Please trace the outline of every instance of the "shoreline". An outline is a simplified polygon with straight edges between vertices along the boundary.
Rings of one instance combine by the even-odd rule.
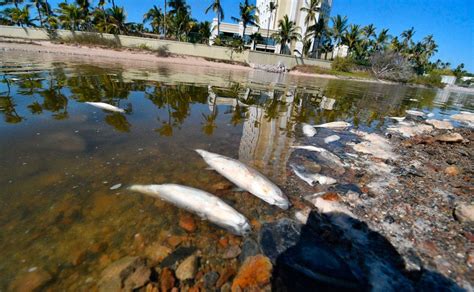
[[[25,39],[7,38],[0,38],[0,51],[16,51],[64,55],[69,56],[81,56],[93,58],[106,58],[110,61],[119,59],[128,61],[145,62],[149,62],[174,65],[182,65],[195,66],[219,69],[246,71],[256,70],[251,67],[223,62],[207,60],[203,58],[183,55],[173,55],[166,57],[161,57],[149,52],[142,50],[118,49],[103,48],[99,47],[79,45],[56,44],[49,41],[33,41]],[[319,74],[307,73],[295,70],[291,70],[286,73],[290,76],[297,76],[327,79],[340,80],[361,82],[393,85],[402,84],[395,82],[375,79],[355,78],[325,74]],[[417,86],[409,84],[403,84],[401,85]],[[258,70],[265,72],[264,70]]]

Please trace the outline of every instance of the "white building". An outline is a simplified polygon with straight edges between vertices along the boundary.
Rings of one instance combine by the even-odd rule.
[[[286,15],[288,15],[290,21],[295,22],[297,26],[301,28],[300,34],[304,36],[308,28],[305,22],[306,13],[300,9],[308,6],[308,0],[257,0],[256,3],[258,10],[257,14],[259,18],[259,23],[258,27],[250,26],[246,28],[245,36],[243,36],[243,27],[242,23],[221,23],[220,28],[220,32],[221,38],[230,38],[234,36],[242,36],[247,42],[247,48],[258,50],[265,50],[278,53],[280,52],[280,46],[276,44],[271,35],[278,31],[278,21]],[[327,22],[329,18],[332,5],[332,0],[321,0],[319,7],[320,11],[316,16],[316,22],[322,17]],[[289,45],[290,51],[298,54],[295,50],[302,53],[303,44],[300,40]],[[264,40],[256,44],[250,43],[250,35],[259,31]],[[271,1],[278,7],[271,13],[269,9]],[[217,36],[217,29],[213,28],[213,38]],[[213,21],[213,27],[217,27],[217,17]],[[310,22],[309,26],[315,24]]]

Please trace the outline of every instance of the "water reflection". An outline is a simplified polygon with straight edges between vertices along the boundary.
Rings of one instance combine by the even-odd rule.
[[[184,77],[171,69],[151,71],[129,70],[96,66],[55,63],[46,69],[13,67],[0,69],[0,167],[0,226],[2,230],[0,237],[0,291],[4,289],[20,270],[25,271],[32,267],[46,268],[56,274],[55,290],[91,290],[85,280],[92,276],[98,278],[101,272],[110,262],[126,255],[144,253],[133,243],[136,234],[141,234],[146,242],[163,244],[169,236],[184,236],[177,224],[180,212],[161,202],[138,196],[124,196],[111,192],[110,185],[117,183],[180,183],[215,192],[216,186],[226,181],[214,172],[204,171],[205,164],[191,149],[204,148],[236,158],[257,168],[284,188],[289,148],[298,139],[300,122],[320,123],[346,119],[359,127],[374,130],[384,126],[386,116],[402,115],[405,109],[414,108],[429,110],[441,115],[462,109],[472,109],[471,100],[458,94],[441,95],[440,91],[400,86],[347,82],[336,80],[289,80],[280,76],[262,74],[265,78],[249,73],[248,79],[232,80],[227,74],[218,81],[213,74],[207,83],[182,82]],[[220,195],[248,217],[263,221],[276,216],[274,210],[252,196],[242,200],[242,194],[229,191]],[[187,237],[203,252],[203,262],[216,260],[215,242],[226,233],[203,222],[198,222],[198,232]],[[82,264],[77,264],[73,257],[75,252],[96,243],[107,244],[100,253],[90,251]],[[105,102],[124,109],[126,113],[112,113],[86,105],[85,101]],[[199,76],[199,80],[205,80],[207,76]]]

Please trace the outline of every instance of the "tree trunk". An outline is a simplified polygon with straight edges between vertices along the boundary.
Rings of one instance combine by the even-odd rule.
[[[167,1],[165,0],[164,3],[164,17],[163,26],[164,38],[166,38],[167,30],[166,25],[167,25],[166,21],[167,11]]]
[[[217,37],[219,37],[220,31],[220,13],[218,13],[217,18],[218,18],[217,29]]]
[[[38,15],[40,23],[40,26],[43,27],[43,22],[41,12],[41,10],[39,6],[39,4],[38,2],[36,7],[38,11]]]

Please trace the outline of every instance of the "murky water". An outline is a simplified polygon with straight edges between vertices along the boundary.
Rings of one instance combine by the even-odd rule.
[[[289,147],[297,142],[300,136],[298,124],[302,122],[315,123],[343,120],[351,122],[358,128],[374,131],[384,126],[387,116],[401,116],[406,109],[420,109],[433,112],[439,119],[462,109],[474,110],[473,96],[429,89],[323,79],[299,78],[260,72],[236,72],[168,66],[130,69],[126,66],[101,64],[84,60],[45,60],[40,56],[14,56],[6,53],[0,56],[0,205],[0,290],[4,290],[17,275],[36,268],[47,270],[54,276],[52,287],[72,290],[93,288],[99,278],[100,272],[113,261],[127,255],[146,255],[148,246],[156,243],[172,247],[176,242],[199,249],[202,255],[202,263],[211,267],[222,265],[221,251],[216,242],[222,237],[240,241],[223,230],[197,218],[197,230],[189,234],[178,226],[179,219],[185,212],[163,202],[127,191],[124,187],[133,183],[178,183],[196,187],[217,194],[251,220],[254,227],[286,214],[247,194],[240,192],[215,172],[206,170],[206,165],[192,149],[201,148],[232,157],[257,168],[285,190],[290,189],[287,182]],[[127,109],[124,114],[107,112],[88,105],[85,101],[102,101]],[[109,190],[115,184],[123,184],[118,190]]]

